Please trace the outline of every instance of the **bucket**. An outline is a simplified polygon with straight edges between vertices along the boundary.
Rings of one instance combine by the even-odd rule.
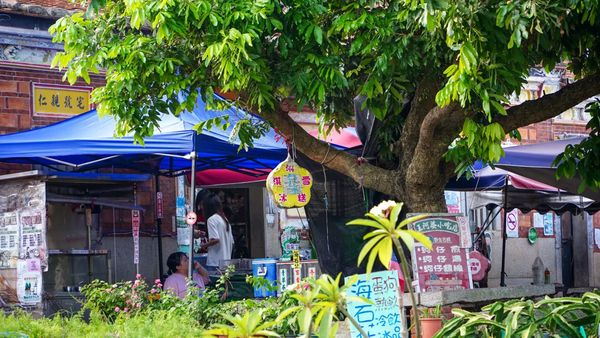
[[[265,279],[270,282],[273,287],[276,283],[276,265],[277,261],[274,259],[256,259],[252,261],[252,271],[254,277],[261,277]],[[277,291],[275,290],[272,291],[268,290],[264,287],[254,287],[254,297],[261,298],[273,296],[277,296]]]

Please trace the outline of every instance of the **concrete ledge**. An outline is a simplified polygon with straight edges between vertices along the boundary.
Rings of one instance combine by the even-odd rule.
[[[437,305],[462,304],[467,304],[490,303],[500,300],[540,297],[548,295],[554,295],[556,291],[555,285],[533,285],[515,286],[491,288],[485,288],[466,290],[459,290],[431,292],[416,294],[417,298],[417,305],[428,307],[433,307]],[[403,295],[404,306],[410,306],[411,302],[409,293]]]

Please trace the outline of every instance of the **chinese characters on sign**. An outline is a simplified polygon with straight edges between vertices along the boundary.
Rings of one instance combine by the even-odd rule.
[[[91,110],[90,99],[91,88],[81,87],[75,87],[55,86],[39,84],[33,84],[33,98],[34,115],[53,115],[70,116],[79,114]]]
[[[309,201],[311,197],[312,177],[308,170],[296,164],[289,156],[285,161],[280,163],[268,176],[266,184],[268,190],[275,204],[284,208],[296,208],[305,206]]]
[[[19,260],[17,267],[17,291],[18,299],[23,303],[34,304],[42,301],[42,274],[41,272],[40,259],[33,259]]]
[[[46,246],[46,194],[45,183],[37,180],[28,180],[16,182],[3,182],[0,187],[0,277],[4,279],[5,290],[8,298],[17,299],[21,302],[31,304],[41,302],[42,280],[42,272],[48,270],[48,262]]]
[[[0,213],[0,269],[15,268],[16,266],[16,260],[18,257],[18,242],[19,234],[18,236],[19,229],[17,221],[17,214],[14,212],[9,212],[5,213]]]
[[[140,211],[138,210],[132,210],[132,232],[134,244],[134,264],[139,264],[139,240],[140,218]]]
[[[461,245],[460,227],[457,216],[433,216],[411,224],[412,228],[423,233],[429,237],[433,244],[433,250],[428,249],[419,243],[415,245],[412,253],[414,274],[417,285],[417,292],[426,292],[444,290],[470,289],[472,284],[468,261],[467,249]]]
[[[363,274],[358,276],[359,278],[357,282],[351,286],[350,291],[351,295],[368,299],[373,303],[370,304],[365,302],[355,301],[348,301],[347,305],[349,314],[356,320],[369,337],[378,338],[401,338],[401,328],[400,311],[398,297],[398,292],[399,284],[397,271],[382,271],[372,273],[369,275]],[[352,325],[350,325],[352,338],[361,338],[360,332]],[[346,282],[351,278],[347,277]]]

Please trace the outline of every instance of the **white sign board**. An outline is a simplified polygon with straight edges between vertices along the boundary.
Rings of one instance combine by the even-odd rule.
[[[506,233],[507,237],[512,238],[518,238],[519,236],[518,232],[519,222],[519,212],[517,208],[506,214]]]

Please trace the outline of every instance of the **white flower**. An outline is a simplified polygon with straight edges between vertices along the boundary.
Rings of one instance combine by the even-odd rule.
[[[389,214],[389,212],[392,208],[396,206],[397,204],[396,202],[392,200],[387,200],[389,201],[383,201],[378,205],[373,207],[370,211],[371,214],[381,217],[386,217],[386,214]]]

